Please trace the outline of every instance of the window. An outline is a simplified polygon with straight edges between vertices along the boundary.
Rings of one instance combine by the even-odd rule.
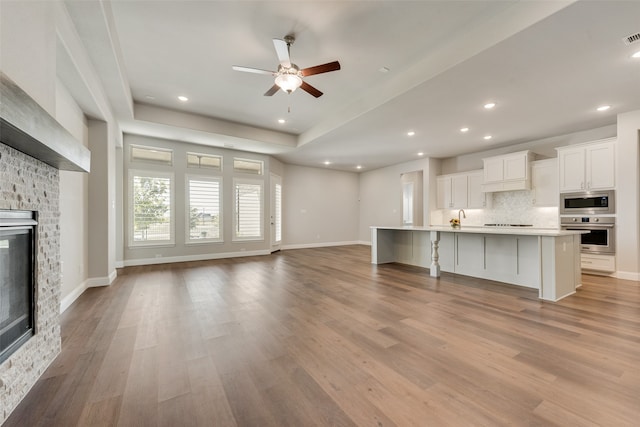
[[[169,149],[142,146],[134,145],[130,145],[130,157],[132,162],[139,162],[171,166],[173,163],[173,151]]]
[[[413,225],[413,197],[414,187],[413,182],[403,182],[403,225]]]
[[[234,180],[234,240],[258,240],[263,238],[263,223],[262,202],[263,184],[261,181],[241,180]]]
[[[237,172],[250,174],[261,175],[263,174],[263,163],[262,161],[238,158],[234,158],[234,171]]]
[[[222,171],[222,156],[212,155],[191,152],[187,152],[187,166],[191,168],[210,169],[208,170]]]
[[[201,177],[187,177],[187,213],[186,218],[188,219],[187,232],[187,242],[201,242],[222,241],[221,230],[222,230],[221,205],[221,179],[217,178]]]
[[[275,236],[274,243],[280,243],[282,239],[282,185],[280,184],[275,184],[275,195],[274,200],[275,204],[274,209],[274,216]]]
[[[129,208],[130,212],[129,231],[129,242],[131,246],[174,244],[173,191],[173,174],[154,172],[146,172],[131,170],[129,182]]]

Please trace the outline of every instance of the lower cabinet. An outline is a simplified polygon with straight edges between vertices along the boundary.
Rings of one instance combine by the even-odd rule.
[[[604,274],[611,273],[615,271],[615,256],[609,255],[585,254],[581,254],[581,268],[588,271],[585,272]]]
[[[538,236],[495,235],[464,233],[442,233],[439,249],[441,269],[443,271],[476,277],[521,285],[526,287],[537,288],[540,280]]]

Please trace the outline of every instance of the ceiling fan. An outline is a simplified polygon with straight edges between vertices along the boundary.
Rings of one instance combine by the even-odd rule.
[[[280,63],[278,67],[277,71],[272,71],[240,66],[233,66],[233,70],[253,73],[270,75],[275,77],[275,83],[263,96],[271,96],[281,89],[289,94],[299,88],[317,98],[323,95],[323,93],[303,80],[303,77],[334,71],[340,70],[340,63],[336,61],[303,69],[292,63],[290,59],[290,48],[296,38],[292,35],[286,35],[283,40],[279,39],[273,39],[274,46]]]

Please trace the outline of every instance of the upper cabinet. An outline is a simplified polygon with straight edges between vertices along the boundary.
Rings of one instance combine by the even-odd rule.
[[[468,187],[467,178],[466,174],[457,174],[453,175],[446,175],[437,177],[437,207],[440,209],[458,209],[467,207]]]
[[[479,170],[470,172],[438,176],[437,179],[437,209],[446,209],[481,208],[488,207],[491,195],[487,195],[481,191],[481,187],[483,179],[483,171]]]
[[[558,177],[558,164],[556,158],[536,161],[531,163],[531,170],[533,193],[533,205],[539,207],[557,207],[559,202]]]
[[[590,143],[557,148],[558,153],[559,187],[559,192],[587,191],[596,190],[611,189],[615,188],[615,138]]]
[[[525,190],[530,188],[530,162],[533,158],[529,150],[483,159],[484,167],[484,183],[482,186],[482,191],[487,192],[510,191],[515,190]]]

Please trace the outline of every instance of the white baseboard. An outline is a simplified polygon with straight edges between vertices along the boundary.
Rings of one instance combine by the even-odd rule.
[[[180,256],[139,259],[124,260],[123,265],[125,266],[132,266],[151,265],[169,263],[194,261],[198,261],[218,259],[242,257],[269,255],[271,250],[258,250],[256,251],[248,251],[204,254]]]
[[[372,245],[371,241],[358,241],[357,244],[362,245],[370,246]]]
[[[640,281],[640,273],[634,272],[617,271],[614,273],[614,277],[625,280]]]
[[[126,265],[124,265],[124,261],[116,261],[115,263],[115,267],[118,268],[122,268]]]
[[[326,247],[341,246],[362,244],[358,241],[345,241],[343,242],[329,242],[317,243],[299,244],[283,245],[281,250],[300,249]]]
[[[87,287],[98,287],[107,286],[111,285],[117,276],[117,271],[114,269],[108,276],[100,277],[95,277],[87,279],[86,284],[87,282]]]
[[[61,300],[60,307],[60,314],[67,310],[66,309],[70,307],[77,298],[88,288],[87,281],[85,280],[75,288],[65,297]]]

